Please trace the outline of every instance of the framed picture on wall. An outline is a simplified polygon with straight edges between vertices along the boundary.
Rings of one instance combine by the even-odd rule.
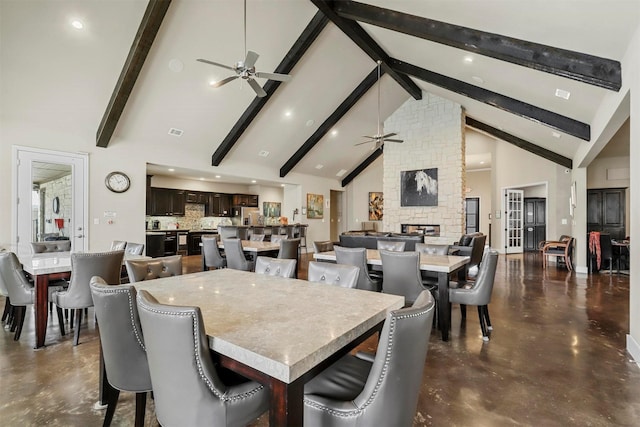
[[[383,218],[383,192],[369,192],[369,221],[381,221]]]
[[[323,219],[324,203],[324,199],[323,195],[307,193],[307,215],[306,213],[308,219]]]
[[[401,171],[401,206],[438,206],[438,169],[435,168],[407,171]]]
[[[263,202],[263,215],[266,217],[280,217],[281,215],[281,203],[279,202]]]

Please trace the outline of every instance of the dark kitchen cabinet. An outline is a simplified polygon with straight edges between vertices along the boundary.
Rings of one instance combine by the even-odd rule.
[[[151,203],[147,205],[151,207],[151,211],[146,213],[155,216],[183,216],[185,213],[185,208],[186,196],[184,191],[171,189],[157,188],[152,187],[149,192],[151,201]]]
[[[231,216],[231,197],[229,194],[219,193],[212,193],[209,197],[209,207],[208,212],[206,209],[205,215],[210,216]]]
[[[189,203],[203,204],[207,204],[209,200],[209,193],[198,192],[188,191],[190,192],[186,192],[186,202]]]
[[[258,195],[251,195],[237,194],[233,196],[233,206],[252,207],[258,207]]]
[[[626,237],[625,221],[626,199],[626,192],[624,188],[610,188],[608,189],[591,189],[587,190],[587,232],[596,231],[610,234],[612,239],[622,240]]]

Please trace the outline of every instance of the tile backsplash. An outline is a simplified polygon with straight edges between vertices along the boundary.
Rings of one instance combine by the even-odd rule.
[[[185,216],[146,216],[147,228],[151,229],[152,225],[152,221],[156,220],[160,222],[159,229],[170,229],[174,228],[195,230],[216,228],[220,223],[224,224],[226,222],[230,221],[230,219],[225,217],[204,217],[205,209],[203,204],[186,203],[185,206]]]

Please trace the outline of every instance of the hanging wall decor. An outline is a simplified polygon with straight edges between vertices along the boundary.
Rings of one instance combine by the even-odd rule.
[[[438,206],[438,168],[432,168],[430,169],[414,170],[401,172],[401,206]]]
[[[324,197],[323,195],[307,193],[307,215],[306,213],[308,219],[323,219],[324,203]]]

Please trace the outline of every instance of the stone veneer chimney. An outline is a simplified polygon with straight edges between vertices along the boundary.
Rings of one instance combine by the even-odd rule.
[[[440,224],[440,237],[427,238],[430,241],[450,244],[459,239],[464,230],[465,147],[464,131],[465,115],[462,106],[424,91],[422,100],[409,99],[384,122],[384,133],[395,132],[404,143],[387,142],[384,146],[383,166],[384,174],[383,178],[384,206],[383,230],[400,232],[401,223],[424,224]],[[438,207],[400,207],[400,199],[401,171],[438,168]]]

